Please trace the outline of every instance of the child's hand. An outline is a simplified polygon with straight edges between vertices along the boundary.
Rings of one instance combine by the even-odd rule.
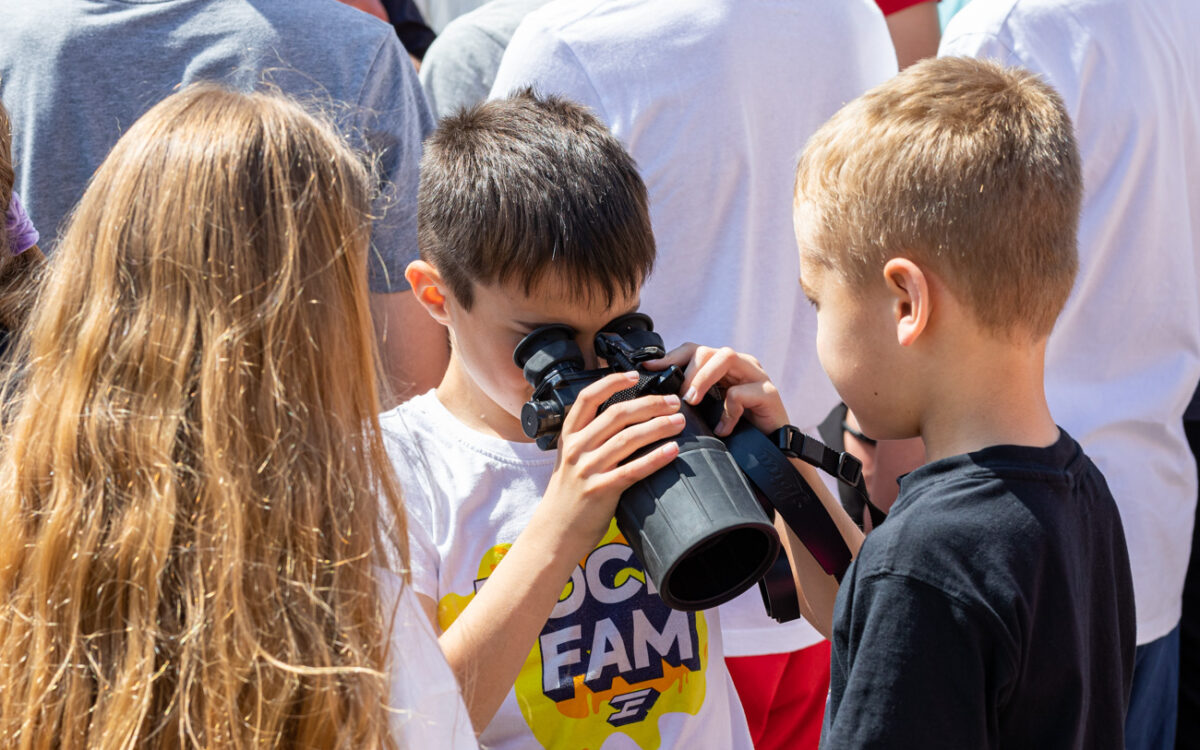
[[[719,436],[728,435],[743,415],[762,432],[770,432],[788,423],[788,417],[777,390],[755,357],[739,353],[728,347],[718,349],[686,343],[669,352],[664,358],[644,363],[648,369],[661,370],[673,364],[684,368],[683,397],[688,404],[696,405],[713,385],[722,385],[725,397],[723,414],[714,432]]]
[[[680,399],[676,396],[647,396],[611,406],[597,417],[597,410],[607,399],[637,382],[637,373],[620,373],[607,376],[583,390],[564,421],[560,435],[556,467],[542,502],[535,513],[548,541],[574,562],[592,549],[608,529],[618,500],[627,488],[671,462],[678,453],[678,446],[672,441],[627,463],[622,463],[638,450],[656,441],[678,434],[684,426],[684,416],[679,413]]]

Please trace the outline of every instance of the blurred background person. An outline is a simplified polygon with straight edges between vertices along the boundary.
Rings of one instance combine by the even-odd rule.
[[[141,114],[181,86],[196,81],[219,81],[244,91],[271,86],[339,114],[339,126],[361,147],[375,155],[378,178],[370,272],[371,304],[392,393],[420,393],[438,382],[449,356],[444,334],[415,303],[402,274],[407,263],[416,258],[416,197],[421,141],[433,126],[413,66],[391,27],[375,18],[332,0],[165,0],[153,3],[95,2],[88,0],[0,0],[6,44],[0,46],[0,96],[8,107],[15,133],[16,187],[33,222],[41,229],[44,250],[53,256],[57,232],[94,171],[117,139]],[[404,357],[411,350],[422,351],[422,357]]]
[[[491,89],[504,52],[517,28],[528,13],[546,4],[550,0],[493,0],[455,19],[448,24],[427,51],[420,73],[420,79],[435,120],[486,100]]]

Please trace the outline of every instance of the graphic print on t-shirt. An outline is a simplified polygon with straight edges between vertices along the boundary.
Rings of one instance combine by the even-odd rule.
[[[577,567],[518,676],[515,689],[521,712],[538,742],[548,750],[596,750],[613,734],[624,734],[644,750],[660,747],[659,720],[667,712],[698,713],[705,699],[705,665],[708,655],[708,629],[703,614],[676,611],[664,604],[613,521],[604,539]],[[444,632],[474,596],[474,592],[464,597],[450,593],[439,601],[439,621]],[[509,548],[507,544],[491,548],[481,561],[474,591],[478,591]]]

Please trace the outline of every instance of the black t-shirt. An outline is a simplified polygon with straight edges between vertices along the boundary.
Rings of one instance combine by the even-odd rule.
[[[1045,448],[998,446],[930,463],[902,478],[900,494],[886,522],[869,535],[842,583],[835,605],[830,696],[821,743],[823,748],[1123,748],[1123,724],[1131,686],[1136,634],[1132,582],[1122,524],[1104,477],[1064,431],[1055,445]]]

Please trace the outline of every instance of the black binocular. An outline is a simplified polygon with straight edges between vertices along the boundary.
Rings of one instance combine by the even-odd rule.
[[[792,575],[771,518],[777,510],[826,571],[839,577],[851,561],[849,550],[815,494],[784,455],[810,459],[789,445],[777,444],[747,423],[741,422],[727,438],[717,438],[712,431],[722,412],[722,399],[713,389],[696,407],[683,403],[684,429],[678,434],[643,448],[636,456],[652,451],[669,439],[680,447],[673,462],[625,490],[617,505],[616,523],[665,603],[675,609],[696,610],[718,606],[759,582],[768,614],[783,622],[799,615]],[[679,394],[684,374],[675,366],[653,372],[642,365],[667,353],[648,315],[634,313],[615,319],[594,338],[595,351],[608,366],[587,370],[572,328],[559,324],[544,326],[530,333],[516,347],[513,359],[535,391],[520,413],[523,430],[543,450],[553,449],[567,413],[584,388],[612,372],[637,371],[639,382],[611,397],[601,408],[646,395]],[[838,470],[853,479],[854,460],[841,454]],[[797,430],[788,435],[794,442]]]

